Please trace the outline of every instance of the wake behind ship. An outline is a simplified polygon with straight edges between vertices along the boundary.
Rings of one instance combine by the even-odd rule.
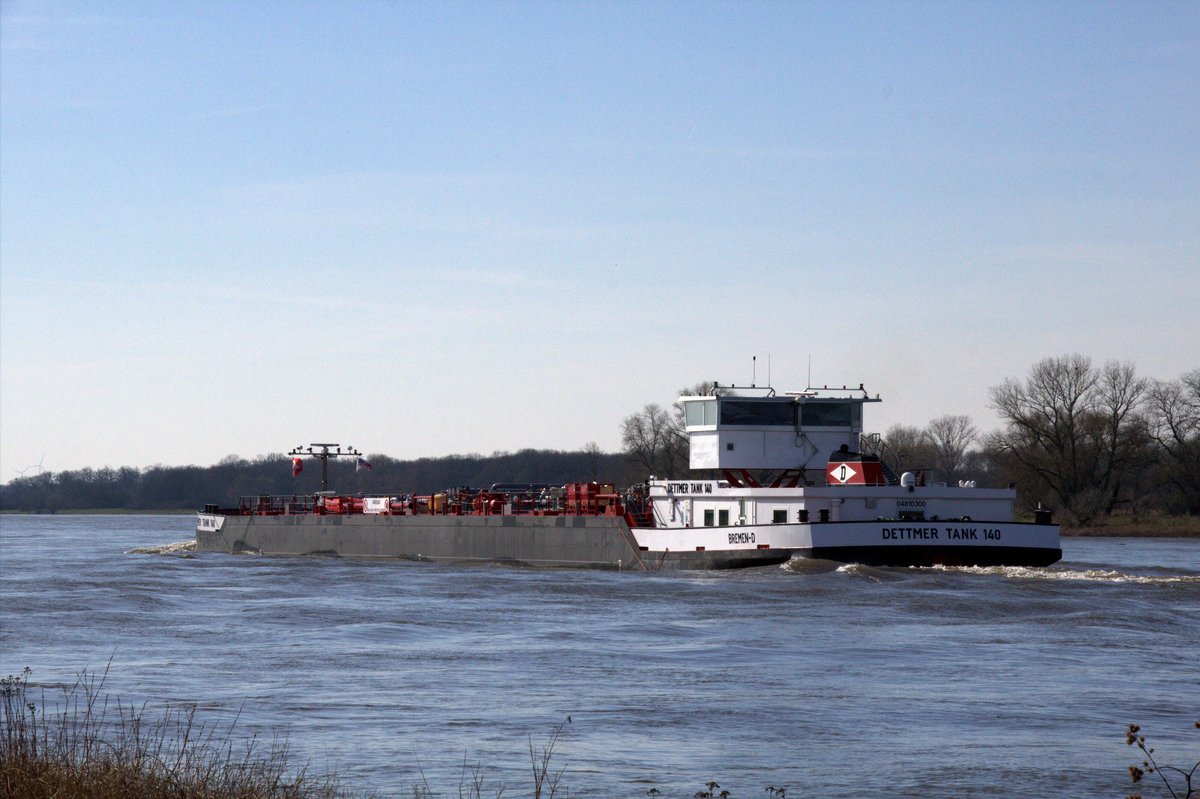
[[[456,488],[429,495],[346,496],[324,490],[315,495],[243,497],[237,508],[206,507],[197,517],[196,551],[294,555],[326,555],[422,561],[507,563],[530,566],[649,570],[738,568],[776,564],[798,557],[887,566],[975,565],[1047,566],[1061,559],[1059,530],[1046,511],[1036,511],[1033,522],[1014,522],[1015,490],[937,483],[924,470],[902,472],[877,435],[863,435],[863,406],[877,401],[860,389],[776,395],[772,389],[756,389],[762,396],[740,396],[725,388],[708,395],[682,397],[691,469],[721,475],[719,479],[650,479],[622,491],[606,484],[576,482],[559,485],[499,484],[486,489]],[[308,447],[325,469],[336,445],[318,444]]]

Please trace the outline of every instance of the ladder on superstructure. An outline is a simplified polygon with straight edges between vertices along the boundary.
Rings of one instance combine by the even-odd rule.
[[[886,445],[879,433],[860,434],[860,441],[859,450],[862,454],[878,457],[881,464],[885,479],[888,485],[899,485],[902,468],[898,456]]]

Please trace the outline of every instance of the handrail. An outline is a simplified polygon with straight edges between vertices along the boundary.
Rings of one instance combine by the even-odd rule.
[[[886,477],[890,483],[898,484],[900,475],[903,469],[900,459],[896,453],[890,449],[878,432],[868,434],[860,434],[859,450],[864,454],[878,457],[885,468]]]

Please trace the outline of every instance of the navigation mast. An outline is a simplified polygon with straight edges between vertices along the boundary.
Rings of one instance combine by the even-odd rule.
[[[312,443],[306,447],[302,445],[296,447],[287,454],[293,457],[311,456],[320,460],[322,468],[321,492],[328,492],[328,458],[347,457],[361,457],[362,453],[348,444],[344,451],[342,446],[336,443]]]

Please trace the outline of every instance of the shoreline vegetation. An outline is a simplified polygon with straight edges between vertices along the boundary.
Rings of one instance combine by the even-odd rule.
[[[948,415],[931,420],[925,428],[894,424],[884,435],[861,437],[859,447],[882,459],[897,475],[907,470],[932,484],[1017,488],[1017,515],[1028,517],[1037,509],[1049,509],[1067,535],[1196,536],[1200,521],[1200,368],[1168,382],[1138,377],[1133,364],[1113,362],[1098,366],[1079,354],[1040,360],[1024,381],[1011,378],[991,389],[991,400],[1003,423],[1002,429],[983,435],[968,416]],[[272,453],[249,460],[231,454],[212,466],[89,468],[53,473],[40,467],[0,485],[0,512],[192,511],[209,504],[235,508],[242,497],[315,494],[326,472],[335,490],[350,495],[430,494],[461,486],[485,487],[497,483],[562,485],[571,482],[598,482],[630,487],[652,475],[688,475],[694,479],[719,479],[719,472],[689,470],[689,431],[683,402],[668,408],[651,403],[621,422],[623,452],[605,453],[592,441],[575,451],[525,450],[402,460],[379,454],[322,462],[322,469],[303,469],[304,458]],[[679,390],[680,396],[737,394],[735,389],[704,383]]]
[[[313,774],[306,764],[296,765],[286,739],[275,736],[266,744],[256,736],[237,737],[237,717],[227,723],[210,723],[199,718],[194,705],[168,706],[157,716],[150,714],[148,704],[125,703],[104,693],[103,687],[112,662],[98,675],[80,672],[73,685],[64,685],[57,704],[47,705],[44,687],[35,702],[30,685],[31,669],[0,679],[0,797],[31,799],[79,799],[102,796],[112,799],[139,799],[168,796],[179,799],[366,799],[378,795],[345,787],[336,774]],[[1127,767],[1132,783],[1159,783],[1170,797],[1188,799],[1200,794],[1200,788],[1193,784],[1200,762],[1183,761],[1184,769],[1159,761],[1137,724],[1127,726],[1126,743],[1137,748],[1142,763]],[[536,747],[531,735],[528,740],[529,795],[536,799],[569,797],[565,768],[555,758],[570,716],[553,729],[545,743]],[[509,786],[490,782],[481,765],[464,759],[456,785],[445,791],[434,791],[422,771],[408,793],[415,799],[445,796],[460,799],[502,798]],[[738,799],[733,792],[711,780],[690,796],[694,799]],[[768,786],[762,789],[770,799],[785,799],[790,789],[795,796],[802,787]],[[670,795],[650,786],[645,795],[654,799]]]
[[[1061,536],[1066,537],[1111,537],[1134,538],[1200,538],[1200,517],[1190,516],[1170,516],[1154,514],[1139,517],[1116,515],[1104,518],[1088,525],[1078,526],[1061,524]]]

